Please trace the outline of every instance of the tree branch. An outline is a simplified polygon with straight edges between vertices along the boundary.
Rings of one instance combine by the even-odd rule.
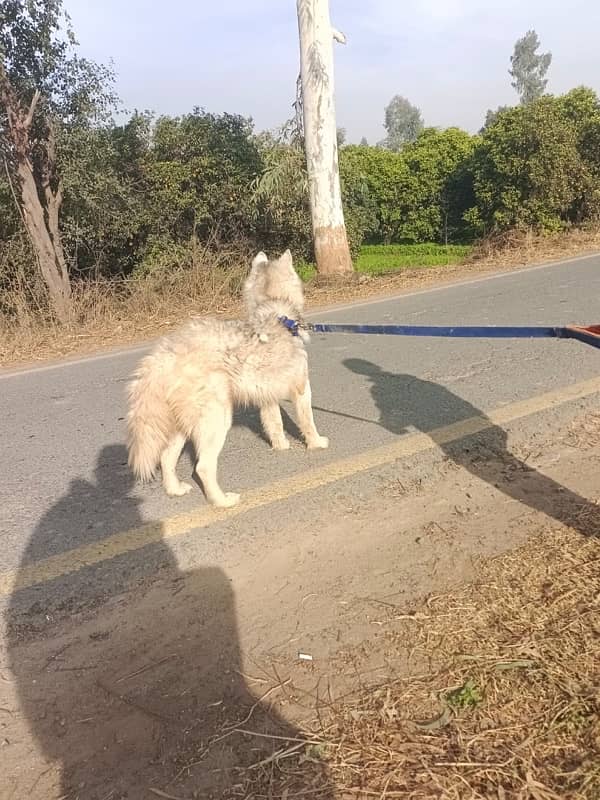
[[[41,95],[38,89],[36,89],[33,96],[28,113],[24,121],[25,130],[29,130],[31,126],[36,107]]]
[[[332,27],[332,31],[333,39],[339,43],[341,44],[345,44],[347,43],[347,39],[344,33],[343,33],[335,28]]]

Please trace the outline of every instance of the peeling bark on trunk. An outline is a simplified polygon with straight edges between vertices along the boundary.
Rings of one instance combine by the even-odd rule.
[[[352,272],[353,268],[348,245],[346,230],[343,224],[337,227],[330,226],[314,228],[314,247],[318,273],[323,276]]]
[[[334,99],[333,60],[333,40],[345,42],[344,36],[331,27],[328,0],[297,0],[303,105],[304,130],[314,243],[317,271],[319,275],[328,276],[352,273],[353,269],[345,228],[340,185]]]
[[[8,122],[7,134],[10,145],[13,169],[21,213],[36,256],[41,274],[48,290],[49,299],[57,318],[62,322],[68,321],[71,309],[71,286],[59,228],[59,214],[62,201],[62,188],[59,181],[56,190],[51,187],[56,164],[53,133],[50,126],[46,150],[36,173],[32,157],[31,127],[40,95],[35,91],[28,112],[24,111],[0,63],[0,102],[5,109]]]
[[[51,197],[52,206],[48,207],[46,216],[39,195],[31,164],[27,161],[17,165],[17,173],[20,189],[23,218],[37,258],[41,274],[46,284],[52,305],[59,321],[66,322],[70,314],[70,306],[71,288],[58,228],[58,215],[60,203],[56,203],[56,198]],[[56,239],[52,236],[56,231]]]

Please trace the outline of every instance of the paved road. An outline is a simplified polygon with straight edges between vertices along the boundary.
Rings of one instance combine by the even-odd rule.
[[[401,434],[429,430],[599,375],[599,351],[572,342],[407,339],[364,336],[315,336],[310,349],[315,415],[319,429],[332,440],[329,452],[308,454],[299,445],[287,453],[272,453],[257,432],[257,417],[251,413],[240,416],[222,455],[220,469],[224,488],[244,492],[396,441]],[[187,512],[193,512],[206,504],[199,490],[188,497],[169,501],[156,486],[134,487],[128,474],[124,446],[124,385],[144,349],[138,349],[14,373],[0,373],[2,459],[0,463],[0,572],[13,571],[148,522]],[[425,324],[559,324],[600,321],[600,257],[587,257],[566,263],[481,279],[382,301],[370,302],[318,315],[327,321],[394,322]],[[297,515],[310,500],[305,493],[291,500],[286,513]],[[253,526],[273,513],[268,506],[253,512]],[[191,473],[189,454],[179,463],[182,476]],[[224,527],[214,526],[214,537],[227,535]],[[423,401],[423,387],[427,387],[428,399]]]

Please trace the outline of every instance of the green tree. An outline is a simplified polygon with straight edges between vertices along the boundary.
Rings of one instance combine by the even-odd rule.
[[[404,97],[397,95],[392,98],[385,110],[384,126],[387,132],[387,137],[381,144],[389,150],[398,151],[406,144],[415,140],[424,126],[420,109],[412,104]]]
[[[572,120],[567,117],[559,101],[551,97],[544,97],[532,103],[504,111],[483,134],[473,158],[473,175],[475,204],[466,214],[466,219],[480,234],[517,227],[533,227],[545,230],[557,230],[570,220],[574,205],[583,190],[584,170],[579,150],[577,129]]]
[[[580,141],[582,149],[585,154],[586,175],[585,186],[585,191],[581,199],[578,219],[582,221],[592,221],[597,223],[600,219],[600,118],[596,117],[585,127]]]
[[[511,67],[509,73],[513,79],[512,85],[519,95],[521,104],[531,103],[543,95],[547,84],[546,74],[552,61],[552,56],[550,52],[541,54],[536,52],[540,46],[540,40],[535,30],[530,30],[515,43],[513,55],[511,57]]]
[[[600,99],[595,91],[581,85],[560,97],[556,98],[557,106],[566,119],[572,123],[575,129],[582,170],[581,175],[580,190],[570,213],[570,219],[576,223],[598,219],[600,214]]]
[[[401,154],[378,147],[350,146],[343,149],[340,159],[340,173],[345,203],[361,209],[365,223],[364,236],[369,241],[381,241],[385,243],[396,241],[399,237],[404,215],[403,199],[408,191],[410,180],[409,170]]]
[[[478,139],[457,127],[442,130],[431,128],[424,129],[416,141],[405,148],[402,155],[410,171],[412,192],[405,200],[406,205],[402,233],[402,238],[414,241],[434,241],[443,243],[464,238],[465,234],[462,216],[472,200],[471,178],[464,168],[472,156]]]
[[[480,131],[481,134],[485,129],[489,127],[494,123],[498,116],[511,107],[504,105],[500,105],[495,110],[491,109],[488,109],[485,119],[484,124]]]
[[[151,204],[149,183],[145,171],[150,145],[151,115],[135,113],[123,126],[108,125],[76,128],[63,137],[60,150],[59,167],[64,187],[61,230],[66,250],[75,255],[78,275],[92,277],[120,275],[130,273],[139,257],[139,250],[155,223],[148,211]]]
[[[252,134],[252,122],[237,115],[228,114],[214,115],[197,108],[190,114],[178,118],[162,117],[156,121],[152,135],[152,144],[146,161],[145,170],[150,195],[149,206],[154,235],[179,241],[212,236],[218,239],[226,240],[247,235],[249,231],[251,184],[263,167],[257,144]]]
[[[64,188],[59,166],[61,140],[66,131],[94,124],[114,102],[111,87],[112,76],[109,71],[77,56],[75,38],[62,9],[61,0],[0,0],[0,152],[42,275],[54,313],[63,322],[69,317],[71,288],[67,260],[61,234],[60,219]]]
[[[341,154],[340,167],[345,204],[361,214],[365,236],[369,241],[398,242],[450,241],[464,238],[463,211],[472,205],[471,176],[463,168],[472,155],[478,139],[454,127],[443,131],[430,128],[424,130],[414,143],[406,145],[399,154],[380,148],[346,146]]]

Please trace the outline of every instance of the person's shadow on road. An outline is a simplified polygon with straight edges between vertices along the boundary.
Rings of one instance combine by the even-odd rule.
[[[506,431],[491,422],[483,412],[442,386],[412,375],[387,372],[372,362],[357,358],[344,360],[344,365],[354,373],[365,377],[370,385],[370,391],[379,413],[379,424],[394,434],[400,435],[415,429],[430,436],[447,456],[475,476],[525,505],[577,530],[582,534],[598,536],[600,529],[600,507],[534,469],[509,451]],[[447,426],[475,418],[483,419],[486,430],[470,435],[464,433],[452,435]]]
[[[126,583],[131,566],[127,558],[113,558],[98,576],[89,567],[53,589],[63,599],[55,605],[65,619],[47,632],[47,618],[52,616],[49,587],[27,588],[33,562],[58,551],[105,540],[114,530],[115,516],[130,529],[143,524],[138,500],[134,498],[123,446],[105,447],[98,457],[95,482],[74,481],[68,494],[57,502],[40,521],[22,559],[22,566],[10,604],[8,646],[10,667],[17,686],[20,709],[45,759],[59,766],[59,777],[54,786],[26,774],[17,786],[14,796],[45,800],[55,796],[76,800],[146,800],[151,797],[219,798],[249,796],[246,781],[259,781],[262,796],[282,796],[277,788],[289,763],[295,765],[290,797],[309,792],[312,799],[333,797],[324,766],[313,757],[300,766],[290,758],[278,759],[277,753],[303,752],[302,734],[268,705],[278,694],[264,680],[254,694],[245,680],[237,628],[234,593],[230,580],[218,566],[182,573],[165,542],[137,553],[161,571],[146,576],[146,584],[128,593],[120,593],[94,611],[71,595],[85,594],[92,585],[91,597],[113,585],[109,567]],[[74,616],[69,616],[70,607],[85,606]]]

